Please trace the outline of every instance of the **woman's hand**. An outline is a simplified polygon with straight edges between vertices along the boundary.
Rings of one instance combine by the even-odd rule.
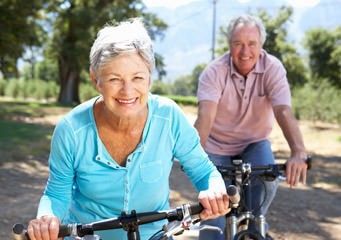
[[[57,240],[58,238],[59,228],[60,222],[58,218],[54,216],[49,216],[47,215],[30,221],[27,229],[29,236],[31,240]]]
[[[226,190],[213,190],[207,189],[209,190],[201,191],[199,194],[198,199],[199,201],[202,205],[204,209],[199,215],[202,220],[212,219],[226,214],[231,210],[229,207],[229,198],[226,192]]]

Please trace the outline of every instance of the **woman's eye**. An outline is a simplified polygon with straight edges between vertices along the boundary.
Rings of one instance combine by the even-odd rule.
[[[117,78],[112,78],[108,81],[113,82],[119,82],[121,80]]]

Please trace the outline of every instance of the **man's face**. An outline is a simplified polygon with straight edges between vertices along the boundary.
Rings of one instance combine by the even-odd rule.
[[[232,58],[233,63],[237,70],[241,75],[246,76],[254,67],[259,58],[260,53],[262,48],[260,38],[260,34],[257,27],[254,25],[249,25],[239,24],[233,32],[230,44],[230,50]]]

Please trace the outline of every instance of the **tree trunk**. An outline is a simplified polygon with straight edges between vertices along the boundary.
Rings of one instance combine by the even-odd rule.
[[[62,104],[77,104],[80,102],[79,95],[79,93],[80,71],[78,69],[74,69],[72,68],[73,64],[68,62],[67,60],[62,57],[60,57],[59,62],[59,74],[60,86],[60,90],[58,98],[58,102]]]

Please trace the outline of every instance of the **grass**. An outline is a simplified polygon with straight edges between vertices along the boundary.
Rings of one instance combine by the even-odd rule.
[[[34,119],[50,115],[63,114],[68,108],[59,106],[55,104],[46,104],[35,102],[5,101],[0,101],[0,165],[6,162],[29,159],[29,158],[46,159],[49,152],[50,145],[50,141],[54,126],[53,125],[37,123],[32,123]]]

